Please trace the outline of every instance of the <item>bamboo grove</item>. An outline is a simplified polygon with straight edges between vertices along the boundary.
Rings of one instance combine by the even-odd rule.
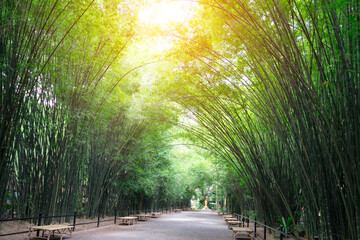
[[[122,59],[123,53],[134,35],[134,13],[127,4],[117,9],[121,1],[105,1],[103,5],[96,1],[50,1],[46,0],[12,1],[5,0],[0,3],[1,14],[0,33],[1,78],[0,153],[1,170],[0,177],[1,212],[3,218],[15,213],[17,217],[37,216],[41,211],[44,216],[76,212],[90,214],[131,208],[138,209],[174,206],[180,198],[169,186],[175,184],[170,174],[163,172],[170,164],[166,154],[168,144],[165,140],[168,126],[154,122],[145,121],[146,112],[138,111],[141,116],[135,117],[130,102],[136,88],[122,81],[126,75],[131,75],[133,68]]]
[[[291,217],[294,234],[305,234],[309,238],[317,234],[326,239],[360,239],[359,178],[359,77],[360,50],[359,31],[360,23],[358,1],[315,0],[309,1],[262,0],[258,1],[215,0],[202,3],[202,24],[194,26],[193,32],[182,37],[178,45],[188,56],[177,55],[180,77],[168,80],[167,84],[173,87],[172,99],[182,105],[199,125],[187,128],[204,143],[204,147],[211,149],[233,166],[239,177],[233,193],[242,207],[246,194],[250,192],[254,199],[254,206],[258,216],[274,225],[279,224],[277,216]],[[253,210],[242,208],[242,212]]]
[[[214,0],[192,1],[196,7],[188,23],[175,25],[171,28],[145,27],[138,24],[134,1],[108,0],[91,1],[31,0],[17,1],[3,0],[1,4],[0,40],[1,72],[0,178],[1,212],[12,210],[23,216],[35,215],[40,211],[48,215],[68,212],[77,209],[89,213],[125,208],[134,203],[140,209],[150,201],[153,205],[164,206],[184,204],[178,199],[190,200],[193,192],[188,189],[181,195],[169,152],[172,124],[189,131],[181,136],[204,149],[208,149],[212,158],[216,159],[216,170],[212,173],[225,196],[230,197],[232,210],[254,215],[274,226],[278,225],[278,217],[292,218],[291,234],[308,238],[318,235],[323,239],[360,239],[359,111],[360,17],[358,0]],[[159,58],[132,67],[129,60],[129,45],[136,46],[141,40],[140,32],[147,38],[165,37],[171,40],[171,48],[159,54]],[[139,94],[139,82],[124,79],[144,79],[144,75],[156,78],[149,90],[147,98]],[[10,207],[4,201],[9,197],[14,199]],[[148,53],[144,52],[135,58],[141,59]],[[193,172],[203,173],[198,166]],[[189,119],[182,122],[178,120],[185,116]]]

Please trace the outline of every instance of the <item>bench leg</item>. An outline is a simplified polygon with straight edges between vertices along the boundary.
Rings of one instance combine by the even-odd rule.
[[[65,234],[66,229],[62,230],[61,232],[59,231],[60,236],[60,240],[62,240],[63,236],[64,232]]]
[[[29,227],[28,240],[32,239],[30,237],[32,232],[30,228]]]

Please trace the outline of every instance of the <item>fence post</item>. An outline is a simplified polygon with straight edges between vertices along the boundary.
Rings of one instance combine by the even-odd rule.
[[[247,224],[247,228],[249,228],[249,218],[246,219]]]
[[[256,234],[257,236],[256,231],[257,230],[256,227],[257,227],[256,224],[257,226],[256,218],[255,216],[254,223],[254,236],[256,239]]]
[[[245,221],[244,215],[243,217],[242,215],[242,220],[243,224],[241,225],[245,226],[245,223],[244,225]]]
[[[266,240],[266,221],[264,221],[264,235],[263,239]]]
[[[41,226],[42,214],[41,210],[39,213],[37,226]],[[37,232],[36,236],[39,236],[39,232],[41,231],[37,230]]]
[[[115,209],[114,216],[114,224],[116,224],[117,216],[117,211]]]
[[[283,236],[282,232],[283,230],[283,226],[281,226],[280,229],[280,240],[283,240]]]
[[[130,214],[129,209],[129,205],[127,210],[129,210],[127,212],[129,217],[129,212]]]
[[[75,231],[76,221],[76,217],[77,213],[75,210],[74,214],[73,223],[73,231]]]
[[[98,216],[97,223],[97,227],[99,227],[100,221],[100,211],[98,211]]]

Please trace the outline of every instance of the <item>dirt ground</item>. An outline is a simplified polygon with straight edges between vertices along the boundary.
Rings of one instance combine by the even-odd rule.
[[[0,226],[0,234],[12,233],[17,232],[28,231],[29,226],[30,227],[35,225],[34,224],[24,221],[12,221],[8,222],[3,222]],[[0,240],[21,240],[28,239],[28,233],[24,234],[19,234],[7,236],[0,237]],[[97,223],[90,223],[92,224],[76,225],[75,230],[77,232],[83,231],[91,229],[97,228]],[[102,227],[110,225],[114,225],[114,217],[109,216],[109,217],[102,218],[100,219],[101,221],[106,220],[110,220],[105,222],[100,222],[100,227]],[[76,223],[96,222],[98,220],[96,219],[87,219],[82,217],[76,219]],[[72,222],[64,222],[66,223],[61,223],[64,224],[72,224]],[[35,233],[31,233],[31,237],[35,236]],[[55,239],[57,238],[52,238]]]
[[[262,239],[264,236],[264,228],[260,226],[257,226],[257,230],[256,232],[258,237],[259,235]],[[267,230],[266,237],[267,240],[275,240],[275,239],[272,233],[269,232],[269,230]],[[252,222],[249,223],[249,228],[254,229],[254,223]],[[245,222],[245,227],[247,227],[247,225]],[[261,238],[256,238],[259,239]]]

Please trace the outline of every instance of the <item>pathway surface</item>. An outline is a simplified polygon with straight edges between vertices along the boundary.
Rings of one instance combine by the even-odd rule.
[[[232,240],[232,231],[228,229],[222,217],[209,211],[201,211],[184,211],[180,213],[165,214],[158,218],[152,218],[148,221],[144,222],[138,222],[137,224],[129,226],[121,225],[112,225],[101,228],[98,228],[81,232],[74,232],[70,240],[98,240],[102,239],[106,240],[115,239],[149,239],[153,240],[157,239],[176,240]]]

